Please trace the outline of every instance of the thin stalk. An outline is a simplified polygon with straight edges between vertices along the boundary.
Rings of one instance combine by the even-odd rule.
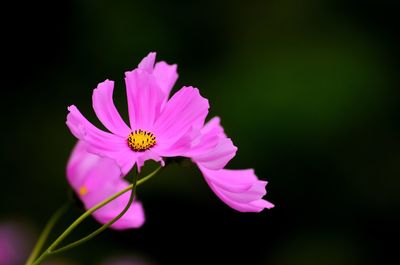
[[[68,250],[82,244],[83,243],[91,239],[102,232],[103,231],[120,219],[128,210],[133,202],[135,194],[136,194],[136,188],[137,182],[135,179],[132,185],[132,190],[128,204],[126,206],[122,212],[117,216],[107,223],[103,225],[99,228],[90,234],[76,241],[58,249],[51,251],[51,254],[57,254]]]
[[[56,252],[60,252],[71,248],[88,240],[92,238],[117,221],[120,217],[124,215],[126,211],[129,207],[125,208],[118,217],[112,220],[103,226],[109,225],[105,228],[101,227],[93,233],[82,239],[82,242],[77,241],[70,244],[74,245],[70,247],[68,245],[55,251],[54,250],[81,222],[87,218],[93,213],[107,204],[130,190],[134,189],[131,194],[132,200],[137,186],[143,183],[158,173],[162,167],[159,167],[151,173],[145,177],[139,180],[135,179],[131,185],[124,189],[116,193],[110,197],[99,203],[84,213],[71,224],[42,254],[32,265],[38,265],[47,257],[52,254]]]
[[[51,231],[52,230],[59,219],[68,209],[70,205],[69,203],[66,203],[54,213],[51,217],[40,235],[38,240],[31,253],[25,265],[31,265],[35,260],[39,254],[49,235]]]

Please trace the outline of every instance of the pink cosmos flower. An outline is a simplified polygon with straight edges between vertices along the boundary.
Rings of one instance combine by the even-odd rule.
[[[70,184],[83,203],[86,209],[89,209],[107,198],[129,186],[129,183],[122,179],[119,166],[111,159],[95,155],[86,151],[88,146],[84,141],[79,141],[76,145],[67,164],[67,177]],[[121,229],[138,228],[143,225],[145,218],[142,204],[135,200],[126,213],[111,226],[111,228],[121,230]],[[121,213],[128,203],[131,193],[127,192],[103,207],[93,213],[94,218],[101,223],[105,224]]]
[[[191,87],[183,87],[168,100],[168,96],[177,78],[176,65],[169,65],[164,62],[155,63],[155,53],[150,53],[139,65],[137,69],[125,73],[125,77],[130,127],[124,122],[115,107],[112,98],[114,82],[107,80],[99,84],[93,92],[93,107],[97,116],[102,123],[110,132],[106,132],[95,127],[84,117],[74,105],[68,107],[67,125],[75,137],[87,143],[87,150],[92,153],[115,160],[123,175],[126,175],[135,164],[140,168],[146,160],[151,159],[163,163],[162,157],[182,156],[190,147],[193,136],[194,128],[198,128],[203,124],[208,112],[209,105],[207,100],[200,95],[198,89]]]
[[[113,82],[108,80],[99,84],[93,93],[93,107],[99,119],[112,133],[105,132],[95,127],[82,116],[75,106],[69,107],[69,112],[67,119],[67,124],[74,135],[79,139],[87,143],[87,151],[115,160],[117,164],[121,169],[121,174],[125,176],[136,162],[139,169],[148,158],[163,163],[162,157],[179,156],[189,157],[199,168],[210,187],[220,199],[232,208],[242,212],[259,212],[266,208],[273,208],[273,204],[263,199],[267,182],[259,180],[252,169],[240,170],[234,170],[224,169],[227,163],[235,156],[237,149],[225,134],[218,118],[214,118],[204,125],[208,110],[208,101],[201,97],[197,89],[190,87],[185,87],[180,90],[168,100],[170,92],[178,76],[176,72],[176,65],[169,65],[164,62],[160,62],[154,65],[155,59],[155,53],[150,53],[139,65],[137,69],[126,73],[126,81],[130,127],[125,124],[118,113],[112,101]]]

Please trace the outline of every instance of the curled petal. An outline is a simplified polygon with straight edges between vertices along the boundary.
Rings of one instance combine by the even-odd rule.
[[[258,208],[265,208],[270,209],[274,207],[274,204],[273,204],[268,201],[261,199],[260,200],[252,201],[250,204],[255,207]]]
[[[140,63],[139,62],[138,68],[147,72],[150,74],[153,72],[153,69],[156,57],[156,53],[154,52],[150,52],[145,58],[144,57]]]
[[[221,138],[226,137],[223,133],[223,128],[219,125],[220,120],[217,116],[208,122],[199,130],[197,135],[192,141],[190,150],[184,155],[187,157],[193,157],[205,154],[213,150],[217,145],[220,141]]]
[[[221,137],[227,137],[224,132],[224,130],[220,123],[220,118],[218,117],[214,117],[208,121],[201,130],[201,132],[203,135],[207,135],[211,134],[213,135],[217,135]]]
[[[219,140],[217,145],[213,148],[207,152],[202,152],[204,153],[192,157],[193,161],[198,164],[200,164],[204,167],[211,169],[216,170],[224,168],[229,161],[236,155],[237,147],[233,145],[231,139],[227,138],[223,138]]]
[[[255,175],[253,170],[229,170],[225,169],[217,170],[211,170],[199,165],[199,167],[206,181],[214,192],[222,201],[235,210],[242,212],[259,212],[266,208],[270,209],[275,206],[271,203],[261,198],[267,193],[265,189],[267,182],[259,180]]]
[[[224,194],[228,197],[239,203],[249,203],[253,201],[256,201],[262,197],[266,194],[266,186],[267,182],[265,181],[261,181],[259,180],[250,185],[250,187],[244,192],[237,192],[229,191],[228,189],[224,189]],[[220,185],[219,188],[225,188]]]
[[[215,117],[205,124],[201,130],[199,137],[192,141],[192,148],[184,155],[191,158],[194,162],[199,164],[210,169],[216,170],[221,169],[236,155],[237,147],[233,145],[231,139],[227,138],[221,125],[219,117]]]

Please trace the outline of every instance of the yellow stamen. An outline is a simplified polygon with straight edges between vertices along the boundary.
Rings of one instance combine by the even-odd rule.
[[[134,151],[138,152],[142,152],[147,150],[154,146],[156,143],[156,138],[153,133],[145,131],[144,131],[140,129],[139,130],[135,130],[135,131],[130,133],[127,140],[128,142],[129,147]]]
[[[88,192],[88,188],[87,190],[86,186],[81,186],[79,190],[79,195],[82,196],[86,195]]]

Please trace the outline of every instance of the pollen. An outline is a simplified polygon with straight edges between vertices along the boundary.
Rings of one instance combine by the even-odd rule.
[[[88,188],[87,190],[86,186],[82,186],[80,187],[78,192],[80,196],[83,196],[87,194],[88,192]]]
[[[138,130],[134,130],[136,131],[130,133],[127,140],[128,144],[128,145],[133,151],[138,152],[143,152],[149,149],[155,145],[156,143],[156,138],[153,133],[149,132],[140,129]]]

